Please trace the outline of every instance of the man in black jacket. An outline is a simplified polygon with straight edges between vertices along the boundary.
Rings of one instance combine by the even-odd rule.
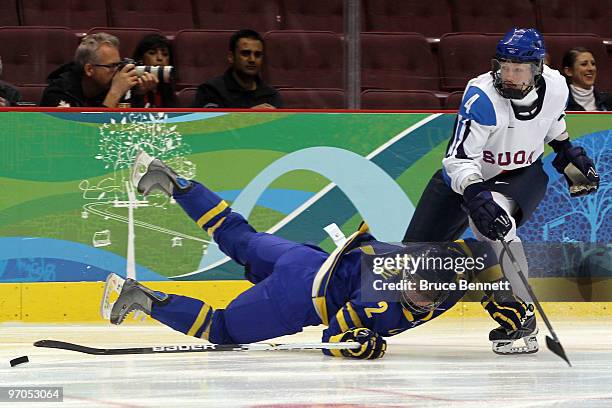
[[[117,38],[106,33],[97,33],[85,36],[76,50],[74,61],[60,67],[49,75],[48,84],[43,93],[40,106],[59,107],[102,107],[115,108],[128,91],[133,90],[135,94],[143,94],[154,88],[158,82],[157,78],[148,73],[138,76],[135,71],[133,64],[122,64],[119,52],[119,42]]]
[[[228,61],[231,66],[224,74],[200,85],[195,98],[194,107],[199,108],[238,108],[273,109],[282,107],[282,100],[277,90],[263,82],[259,76],[264,54],[264,40],[256,31],[244,29],[234,33],[230,39],[228,55]]]

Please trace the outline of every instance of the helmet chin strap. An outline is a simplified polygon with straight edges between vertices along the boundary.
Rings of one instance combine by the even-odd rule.
[[[538,98],[538,93],[537,95],[536,87],[532,87],[531,91],[524,96],[524,97],[516,99],[512,98],[511,100],[514,105],[523,106],[531,106],[535,103]]]

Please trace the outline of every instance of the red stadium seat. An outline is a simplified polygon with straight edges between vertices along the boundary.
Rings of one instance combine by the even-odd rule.
[[[551,58],[551,67],[562,71],[561,61],[564,54],[570,49],[577,46],[581,46],[591,50],[596,61],[598,73],[596,87],[604,90],[608,90],[612,89],[612,75],[610,71],[612,68],[608,63],[608,57],[606,48],[601,38],[595,35],[587,34],[545,34],[544,39],[545,45]]]
[[[30,102],[38,105],[40,101],[43,92],[47,85],[22,85],[18,87],[18,89],[21,95],[21,102]]]
[[[190,1],[162,0],[108,0],[108,4],[110,8],[110,17],[111,25],[117,27],[150,27],[161,30],[165,32],[175,32],[184,29],[194,28],[193,16],[193,12]]]
[[[282,20],[282,28],[288,30],[319,31],[330,31],[338,33],[343,33],[343,0],[310,0],[306,1],[300,0],[281,0]]]
[[[451,0],[455,31],[462,32],[506,32],[514,27],[529,28],[536,28],[535,10],[532,4],[531,0],[513,0],[509,2],[499,1],[494,1],[488,2],[484,6],[482,0]]]
[[[196,86],[204,82],[222,74],[228,67],[227,55],[229,47],[229,39],[234,31],[181,30],[177,33],[174,42],[175,59],[179,77],[179,87]]]
[[[105,26],[109,25],[107,21],[107,13],[105,0],[21,0],[23,21],[23,25],[52,26],[64,26],[73,29],[79,29],[85,32],[92,27]]]
[[[194,2],[194,10],[198,28],[209,30],[237,30],[245,28],[253,29],[263,34],[268,31],[280,29],[280,13],[277,1],[241,0],[208,0]]]
[[[343,89],[323,89],[301,88],[287,88],[279,90],[283,100],[284,108],[291,109],[341,109],[345,108],[345,98]]]
[[[609,1],[593,0],[536,0],[536,7],[542,30],[545,33],[593,33],[605,38],[612,38],[612,6]]]
[[[456,109],[458,110],[461,104],[462,99],[464,91],[456,91],[451,93],[446,97],[444,105],[445,109]]]
[[[337,88],[343,84],[343,45],[340,36],[334,33],[315,31],[311,32],[297,31],[272,31],[265,34],[266,46],[266,60],[264,64],[265,77],[269,83],[276,87],[323,88]]]
[[[161,31],[150,28],[126,28],[104,27],[95,27],[88,31],[88,34],[103,32],[116,36],[120,42],[120,52],[122,57],[131,57],[136,47],[143,37],[150,34],[159,33]]]
[[[4,0],[0,2],[0,27],[5,26],[16,26],[20,25],[18,11],[17,0]]]
[[[453,32],[450,8],[446,1],[400,0],[362,0],[363,25],[361,31],[374,32],[417,32],[429,37],[439,37],[446,32]]]
[[[0,53],[3,63],[3,80],[17,85],[22,84],[44,84],[48,75],[59,66],[72,60],[77,44],[77,39],[67,28],[57,27],[0,27]]]
[[[426,110],[437,110],[441,109],[441,103],[437,96],[432,91],[418,90],[366,90],[361,95],[361,109],[368,109],[393,110]]]
[[[178,107],[185,108],[189,108],[193,106],[195,100],[195,96],[197,92],[197,87],[188,87],[182,89],[176,94],[178,103]]]
[[[446,34],[441,37],[438,51],[441,76],[441,88],[444,90],[462,90],[467,85],[468,80],[491,69],[491,61],[495,54],[495,47],[504,34],[451,33]]]
[[[439,83],[437,62],[425,37],[417,33],[362,33],[361,38],[361,56],[362,66],[361,84],[362,88],[398,89],[439,89]]]

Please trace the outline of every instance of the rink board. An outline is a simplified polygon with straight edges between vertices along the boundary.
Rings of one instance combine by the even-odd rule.
[[[125,183],[136,146],[146,143],[182,173],[199,179],[241,211],[258,230],[273,231],[286,239],[314,243],[329,251],[334,247],[322,228],[333,221],[348,235],[365,218],[377,239],[399,242],[429,177],[439,167],[456,115],[449,113],[343,113],[283,112],[261,113],[238,112],[158,113],[2,112],[0,167],[0,321],[56,322],[96,321],[101,282],[110,271],[125,275],[128,234]],[[570,201],[564,181],[552,168],[549,148],[543,159],[550,180],[548,193],[533,218],[518,231],[525,242],[564,243],[577,268],[567,270],[535,268],[531,274],[536,291],[548,300],[572,302],[571,313],[578,315],[608,313],[606,303],[582,303],[612,301],[610,254],[612,224],[609,181],[604,183],[597,195]],[[176,292],[205,298],[217,307],[225,304],[249,285],[243,278],[243,269],[232,261],[209,267],[222,258],[209,243],[210,238],[190,221],[175,204],[156,196],[136,211],[136,277]],[[612,178],[612,114],[568,114],[567,123],[572,139],[590,152],[604,181]],[[456,316],[483,312],[468,302]],[[576,249],[577,242],[592,245]],[[368,165],[376,171],[363,172]]]

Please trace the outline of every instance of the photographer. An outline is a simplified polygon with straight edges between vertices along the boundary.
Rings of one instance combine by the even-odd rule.
[[[173,51],[169,40],[165,37],[159,34],[149,34],[142,38],[135,49],[132,58],[145,66],[160,67],[171,67],[174,65],[173,60]],[[147,108],[172,108],[178,105],[175,93],[174,79],[167,81],[160,81],[156,87],[146,94],[133,96],[133,103],[137,103]]]
[[[19,91],[15,87],[8,83],[0,80],[0,107],[14,106],[20,101],[21,97]],[[2,73],[2,61],[0,57],[0,76]]]
[[[48,84],[41,99],[40,106],[57,107],[102,107],[115,108],[130,89],[136,95],[143,95],[155,88],[158,82],[157,78],[147,72],[139,76],[134,69],[135,65],[130,63],[125,64],[121,61],[119,53],[119,40],[114,36],[104,33],[98,33],[85,36],[76,50],[74,61],[60,67],[49,75]]]

